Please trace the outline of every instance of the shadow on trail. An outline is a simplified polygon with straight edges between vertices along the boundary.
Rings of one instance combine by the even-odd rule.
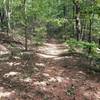
[[[0,97],[4,97],[3,100],[8,100],[8,98],[12,98],[9,100],[47,100],[84,100],[85,97],[88,100],[99,100],[100,96],[100,78],[98,74],[89,73],[91,72],[83,67],[85,66],[80,67],[80,62],[82,59],[80,55],[81,54],[74,54],[68,53],[68,51],[69,47],[61,43],[58,43],[57,40],[53,39],[51,42],[47,42],[43,44],[44,45],[38,47],[36,53],[35,51],[36,57],[35,55],[36,59],[35,60],[28,57],[29,58],[26,57],[27,53],[25,51],[24,60],[20,59],[13,59],[0,62]],[[86,60],[83,60],[83,64],[84,62]]]

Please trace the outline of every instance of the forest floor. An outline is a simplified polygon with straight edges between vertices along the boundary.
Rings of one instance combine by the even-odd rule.
[[[86,69],[82,67],[79,67],[78,63],[82,63],[80,61],[81,58],[79,56],[67,55],[68,47],[61,43],[56,42],[58,41],[52,40],[47,42],[46,42],[41,46],[36,47],[36,51],[35,54],[36,54],[35,58],[35,62],[34,64],[34,60],[30,59],[26,60],[23,60],[17,57],[14,58],[9,60],[4,60],[0,61],[0,100],[100,100],[100,74],[98,73],[93,74],[91,71]],[[2,45],[1,46],[6,52],[6,48]],[[85,61],[83,58],[83,62],[85,62]]]

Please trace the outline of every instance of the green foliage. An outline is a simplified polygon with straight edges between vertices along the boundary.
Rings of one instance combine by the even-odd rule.
[[[36,32],[34,37],[33,38],[34,43],[38,45],[40,45],[45,41],[46,33],[46,27],[42,26],[41,27],[37,27],[35,30],[35,32]]]
[[[21,28],[21,31],[17,33],[21,33],[23,35],[25,28],[22,28],[26,26],[27,28],[35,26],[35,28],[36,36],[32,39],[36,39],[34,41],[41,41],[39,42],[40,44],[42,39],[43,41],[45,37],[46,28],[46,22],[51,24],[53,28],[50,29],[53,30],[53,29],[57,30],[54,34],[59,35],[60,39],[61,37],[61,35],[65,35],[67,37],[74,36],[74,31],[75,31],[73,27],[75,26],[75,20],[72,19],[76,16],[75,13],[75,7],[73,12],[73,1],[78,2],[81,8],[80,17],[83,21],[83,17],[86,21],[85,25],[84,24],[81,20],[81,23],[83,23],[83,27],[86,25],[87,29],[84,29],[86,33],[86,36],[89,31],[89,20],[92,19],[92,32],[97,38],[100,37],[100,0],[62,0],[26,0],[26,2],[24,5],[24,0],[4,0],[0,0],[0,8],[1,10],[7,8],[5,9],[9,12],[11,16],[9,24],[11,24],[11,28],[14,29]],[[81,41],[77,41],[73,39],[71,39],[67,41],[67,42],[72,49],[73,51],[75,47],[76,48],[88,49],[90,46],[92,49],[92,54],[95,54],[97,46],[94,42],[90,43]],[[34,21],[40,21],[45,23],[42,27],[40,27],[33,25]],[[7,21],[8,19],[6,15],[6,20],[4,20],[4,26],[7,26]],[[30,32],[26,32],[29,34],[30,36]],[[60,35],[58,34],[59,32],[60,34]],[[64,26],[65,23],[65,28]],[[3,2],[5,1],[5,3]],[[7,9],[8,8],[10,9]]]
[[[13,43],[9,44],[11,45],[11,47],[15,48],[17,46]]]
[[[75,91],[76,87],[72,85],[67,89],[68,90],[64,92],[68,95],[66,96],[74,96],[75,95]]]
[[[40,27],[36,27],[35,30],[36,33],[45,33],[46,31],[46,27],[44,26]]]
[[[71,38],[71,39],[66,41],[67,44],[72,48],[77,48],[81,47],[82,49],[83,45],[81,41],[77,41],[76,39]]]
[[[74,39],[69,39],[71,40],[67,40],[66,42],[69,46],[70,47],[70,51],[75,51],[77,47],[79,49],[80,48],[86,51],[87,51],[88,48],[91,48],[91,55],[94,56],[98,55],[97,51],[98,45],[94,42],[91,43],[83,41],[78,41]],[[86,54],[89,52],[84,52]]]
[[[50,23],[56,27],[60,27],[69,20],[62,18],[58,18],[56,19],[50,19],[46,21],[49,23]]]

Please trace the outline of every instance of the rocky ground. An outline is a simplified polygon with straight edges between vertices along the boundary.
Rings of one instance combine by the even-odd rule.
[[[78,67],[78,63],[82,63],[80,61],[80,57],[78,56],[68,55],[67,52],[69,48],[63,44],[62,43],[58,43],[54,40],[53,40],[49,42],[45,42],[43,45],[36,48],[34,60],[29,57],[26,61],[26,59],[20,59],[19,57],[15,57],[10,59],[2,60],[0,62],[0,100],[100,100],[100,74],[98,73],[93,73],[89,70],[82,67]],[[2,55],[3,53],[4,52],[9,51],[4,45],[0,45],[0,50]],[[85,62],[84,59],[83,62]]]

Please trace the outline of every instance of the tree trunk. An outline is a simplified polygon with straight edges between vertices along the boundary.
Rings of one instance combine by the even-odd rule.
[[[83,42],[85,39],[86,30],[85,32],[86,28],[86,20],[84,18],[83,23],[82,27],[83,26],[81,29],[82,30],[81,33],[81,38]]]
[[[24,24],[25,24],[24,28],[25,40],[25,51],[29,50],[28,49],[28,39],[26,38],[28,38],[27,34],[28,36],[27,32],[27,28],[26,15],[26,0],[23,1],[24,8],[23,6],[24,10],[24,22],[25,20]]]
[[[10,1],[8,0],[4,0],[4,8],[6,17],[7,21],[6,19],[7,23],[7,33],[8,35],[11,29],[10,21],[11,17],[11,13],[10,9],[11,11],[10,6]]]
[[[80,15],[80,5],[79,1],[77,1],[73,4],[75,4],[76,16],[75,21],[76,19],[76,38],[78,42],[80,40],[81,28]]]
[[[100,48],[100,37],[98,41],[99,43],[99,50]]]
[[[28,40],[27,37],[28,39],[27,32],[27,27],[25,27],[25,51],[29,50],[28,49]]]
[[[73,4],[73,36],[75,33],[75,26],[74,22],[75,16],[75,6]]]
[[[92,20],[90,18],[90,27],[89,25],[90,29],[89,29],[88,42],[91,43],[92,41],[91,33],[92,29]],[[91,52],[91,46],[89,46],[88,50],[88,54],[92,53]]]
[[[1,28],[0,26],[1,29],[0,30],[3,31],[4,24],[4,20],[5,16],[4,8],[1,8],[0,11],[0,21],[1,25],[0,23]]]
[[[63,11],[64,19],[66,19],[66,6],[64,4]],[[64,27],[63,25],[64,31],[64,36],[66,33],[66,22],[64,22]]]

